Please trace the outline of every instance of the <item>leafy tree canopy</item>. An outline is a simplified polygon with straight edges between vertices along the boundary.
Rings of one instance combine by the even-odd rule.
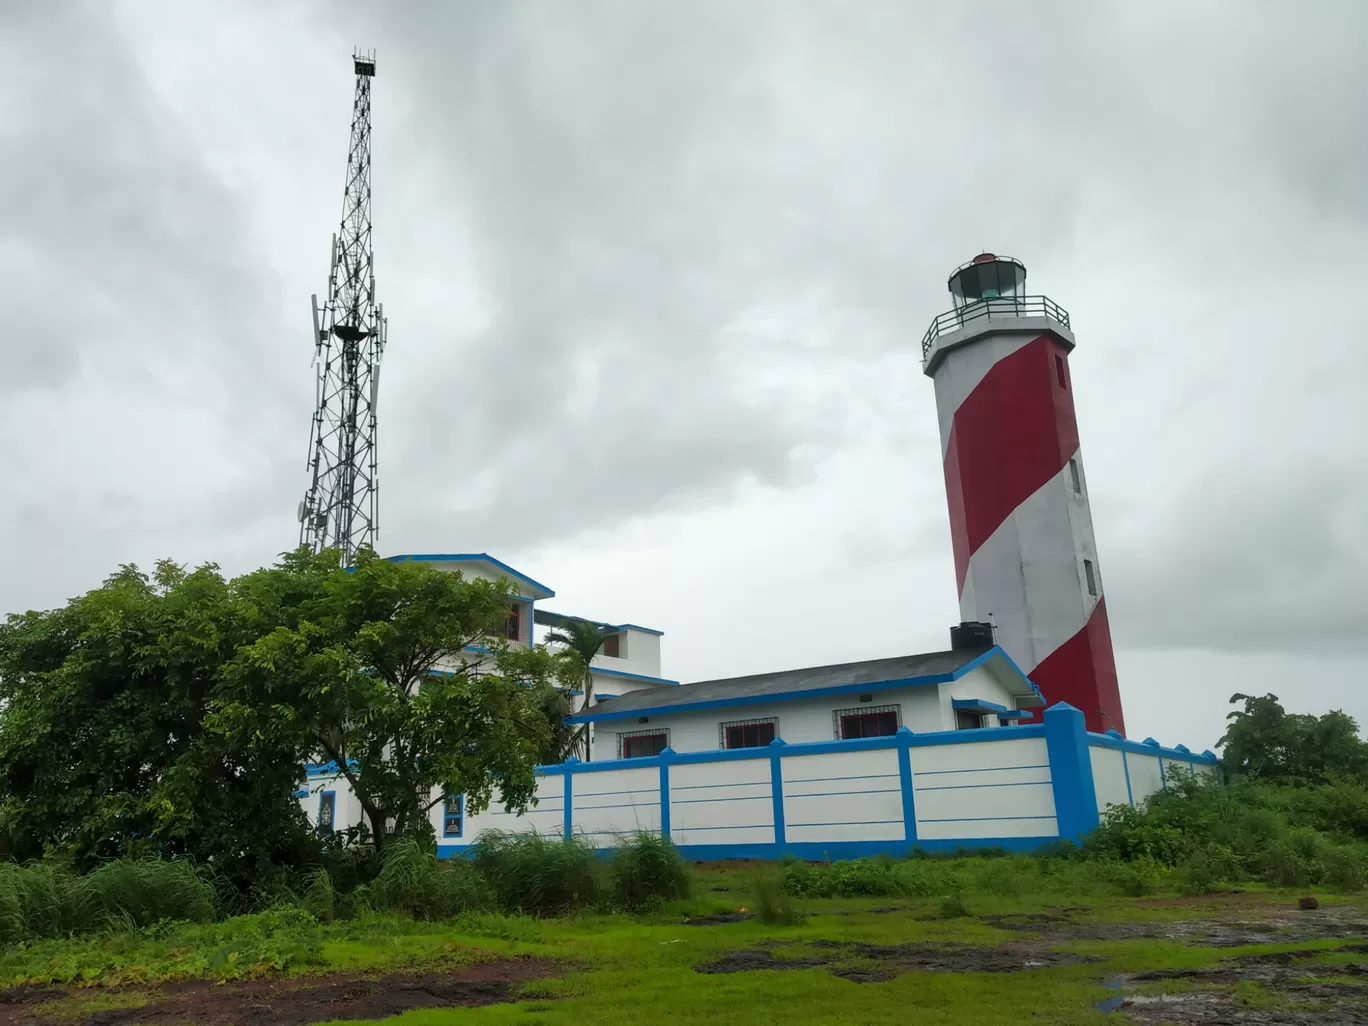
[[[512,649],[500,639],[511,598],[504,588],[419,564],[390,562],[362,552],[354,568],[340,568],[337,553],[300,550],[259,571],[227,581],[212,564],[190,571],[162,561],[151,575],[124,566],[100,587],[54,610],[11,615],[0,627],[0,851],[21,858],[60,854],[85,866],[121,854],[189,854],[212,861],[244,887],[285,868],[318,861],[319,845],[294,796],[309,761],[335,761],[343,767],[365,810],[368,833],[380,844],[395,834],[420,835],[429,830],[424,812],[445,793],[465,793],[471,810],[487,805],[496,789],[511,808],[524,808],[534,792],[533,765],[552,756],[565,702],[551,682],[567,672],[545,649]]]
[[[238,749],[202,728],[223,665],[258,632],[260,621],[280,615],[283,605],[251,607],[212,565],[188,572],[162,561],[150,577],[127,565],[96,589],[58,609],[10,616],[0,627],[0,849],[21,859],[49,854],[69,858],[85,869],[99,859],[124,854],[192,854],[215,859],[229,878],[262,880],[282,865],[318,855],[292,793],[300,769],[285,751]]]
[[[1275,695],[1253,696],[1238,694],[1231,697],[1231,703],[1243,702],[1245,708],[1228,713],[1229,724],[1221,742],[1226,773],[1285,783],[1316,783],[1368,775],[1368,745],[1360,739],[1356,720],[1341,711],[1331,711],[1320,716],[1286,713]]]
[[[559,663],[543,649],[511,648],[502,637],[511,602],[507,587],[416,563],[394,563],[363,550],[352,568],[331,570],[296,606],[298,616],[239,648],[221,676],[208,724],[240,747],[260,752],[289,751],[298,759],[334,763],[346,777],[366,816],[365,833],[380,848],[390,836],[431,834],[426,813],[446,795],[464,794],[468,812],[488,806],[496,787],[508,808],[523,810],[535,795],[535,765],[550,749],[554,731],[547,714],[559,712],[553,683]],[[276,589],[280,569],[261,571],[252,588]]]

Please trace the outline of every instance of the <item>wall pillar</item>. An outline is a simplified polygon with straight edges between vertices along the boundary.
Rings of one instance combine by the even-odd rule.
[[[573,768],[581,761],[572,756],[563,763],[564,790],[563,811],[563,835],[567,840],[571,838],[573,833]]]
[[[1084,714],[1064,701],[1046,709],[1043,719],[1055,803],[1059,838],[1078,842],[1098,825],[1097,801]]]
[[[670,761],[676,752],[667,745],[660,754],[660,820],[662,836],[667,840],[671,840],[670,775],[669,777]]]
[[[781,738],[775,738],[769,745],[772,790],[774,842],[781,856],[786,843],[782,773],[782,754],[785,743]]]
[[[908,727],[902,725],[897,732],[898,747],[897,751],[903,816],[905,829],[905,839],[910,843],[917,841],[917,830],[915,802],[910,756],[912,733]]]

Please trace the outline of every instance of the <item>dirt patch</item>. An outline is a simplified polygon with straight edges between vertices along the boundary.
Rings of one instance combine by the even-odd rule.
[[[739,912],[721,913],[704,916],[689,918],[682,921],[682,925],[689,926],[709,926],[740,922],[753,918],[753,913]]]
[[[292,979],[259,979],[216,984],[208,981],[189,981],[158,988],[111,988],[106,993],[135,998],[145,996],[147,1003],[99,1010],[82,1015],[78,1006],[47,1010],[28,999],[20,1004],[0,998],[0,1024],[7,1026],[45,1026],[61,1022],[62,1026],[191,1026],[240,1026],[302,1026],[323,1021],[386,1018],[412,1009],[488,1005],[512,1000],[513,985],[564,971],[552,961],[528,958],[514,958],[440,971],[410,972],[371,976],[343,974]],[[47,991],[46,1001],[92,993],[91,991]]]

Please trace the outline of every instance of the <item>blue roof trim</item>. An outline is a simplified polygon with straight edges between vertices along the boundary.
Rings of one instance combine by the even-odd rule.
[[[1000,720],[1016,720],[1030,718],[1032,714],[1029,712],[1017,710],[1008,710],[997,714]]]
[[[1220,762],[1219,758],[1208,750],[1199,755],[1191,752],[1182,746],[1167,749],[1151,739],[1141,742],[1136,742],[1108,734],[1087,732],[1087,741],[1090,746],[1108,748],[1141,754],[1166,756],[1177,762],[1188,762],[1214,765]]]
[[[715,708],[764,704],[914,686],[925,686],[956,681],[994,658],[1001,656],[1013,671],[1039,695],[1039,691],[998,646],[969,661],[953,672],[875,682],[868,682],[822,688],[761,695],[741,695],[737,697],[657,707],[636,708],[617,712],[591,713],[568,718],[566,723],[575,724],[641,716],[661,715]],[[619,671],[595,671],[615,673]]]
[[[629,623],[613,625],[619,630],[632,630],[657,636],[663,636],[665,632]]]
[[[326,763],[309,763],[305,765],[306,778],[337,775],[339,771],[336,761],[330,761]],[[347,760],[349,768],[354,770],[359,768],[359,762],[354,759]]]
[[[987,713],[1005,714],[1010,711],[1006,707],[1000,704],[978,699],[952,699],[952,708],[977,711]]]
[[[546,593],[535,598],[550,598],[556,596],[553,590],[486,553],[468,553],[466,554],[402,554],[384,557],[388,560],[394,562],[412,561],[417,562],[484,562],[499,569],[512,578],[540,590]]]
[[[645,681],[659,685],[680,686],[680,681],[622,671],[603,668],[597,665],[590,665],[591,673],[632,680]]]

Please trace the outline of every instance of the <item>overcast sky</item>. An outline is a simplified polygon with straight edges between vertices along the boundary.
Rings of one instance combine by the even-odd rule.
[[[0,612],[50,606],[96,585],[121,562],[213,561],[238,574],[295,545],[313,395],[308,295],[324,290],[329,240],[340,219],[355,44],[379,51],[374,93],[374,207],[378,289],[391,321],[381,400],[382,552],[487,551],[558,590],[552,609],[663,629],[666,676],[687,680],[945,648],[957,605],[932,385],[921,373],[918,340],[947,305],[946,274],[984,248],[1023,259],[1031,286],[1070,310],[1079,345],[1070,363],[1129,733],[1202,749],[1216,743],[1231,692],[1272,690],[1297,711],[1341,707],[1368,724],[1368,364],[1364,294],[1368,264],[1368,3],[1173,3],[655,2],[93,2],[0,0],[6,71],[0,79],[0,438]]]

